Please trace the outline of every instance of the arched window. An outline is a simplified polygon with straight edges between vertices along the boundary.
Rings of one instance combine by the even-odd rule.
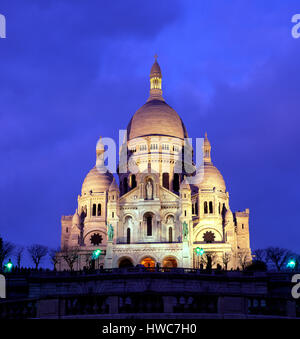
[[[221,203],[219,201],[219,208],[218,206],[219,211],[219,214],[221,214]]]
[[[98,204],[97,215],[97,216],[101,216],[101,204]]]
[[[173,232],[172,227],[169,227],[169,242],[172,243],[173,241]]]
[[[196,202],[195,205],[195,214],[198,215],[198,202]]]
[[[169,173],[163,173],[163,187],[167,189],[169,189]]]
[[[130,240],[131,232],[130,228],[127,228],[127,244],[130,244]]]
[[[179,174],[178,173],[174,173],[173,182],[173,191],[178,192],[179,190],[180,182],[179,178]]]
[[[204,203],[204,214],[207,214],[208,212],[208,205],[206,201]]]
[[[128,192],[128,181],[126,176],[123,181],[123,186],[124,194]]]
[[[212,214],[213,212],[213,204],[211,200],[209,203],[209,213]]]
[[[133,173],[133,175],[131,175],[131,187],[132,189],[136,187],[137,185],[136,181],[136,177]]]
[[[96,204],[93,204],[92,211],[92,216],[96,216],[96,208],[97,210]]]
[[[147,216],[146,220],[147,222],[147,236],[152,236],[152,216]]]

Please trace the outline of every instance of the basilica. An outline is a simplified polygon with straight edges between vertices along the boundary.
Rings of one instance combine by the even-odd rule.
[[[57,254],[59,270],[71,269],[79,270],[92,265],[94,269],[126,267],[141,265],[148,267],[184,268],[221,267],[225,269],[244,268],[246,264],[251,262],[251,252],[249,238],[249,209],[232,213],[229,203],[229,194],[223,176],[213,164],[211,143],[205,133],[201,146],[202,161],[198,167],[194,161],[194,149],[189,142],[187,130],[179,114],[165,102],[162,92],[162,73],[156,58],[150,72],[150,95],[145,104],[135,112],[128,124],[126,137],[120,149],[121,156],[117,171],[118,179],[105,167],[105,147],[100,137],[96,149],[96,162],[83,181],[81,193],[78,197],[78,207],[73,215],[61,216],[61,251]]]

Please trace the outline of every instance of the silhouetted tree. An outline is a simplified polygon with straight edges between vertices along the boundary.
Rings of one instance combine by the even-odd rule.
[[[211,269],[212,267],[218,263],[218,257],[217,253],[213,252],[207,252],[209,253],[205,253],[201,256],[200,263],[203,264],[206,268],[207,269]]]
[[[264,249],[257,249],[253,251],[254,256],[255,260],[260,261],[266,262],[267,261],[266,258],[266,250]]]
[[[5,241],[0,237],[0,270],[2,270],[4,262],[13,252],[15,247],[11,242]]]
[[[252,259],[250,255],[248,250],[244,249],[246,250],[240,250],[238,253],[237,258],[238,256],[238,261],[240,265],[243,270],[250,264]]]
[[[63,250],[62,258],[64,259],[72,272],[74,269],[74,265],[78,258],[79,247],[73,247],[71,248],[67,248]]]
[[[34,244],[30,246],[27,249],[30,256],[35,265],[35,268],[38,269],[39,265],[43,258],[47,255],[48,251],[48,248],[45,246],[38,244]]]
[[[283,267],[289,257],[292,256],[292,252],[286,249],[277,247],[268,247],[266,250],[266,257],[267,261],[272,263],[278,271],[282,270]]]
[[[50,259],[53,265],[54,270],[56,270],[56,266],[59,261],[59,259],[57,255],[57,254],[60,250],[59,248],[57,249],[49,249],[49,253]]]
[[[24,247],[20,246],[18,246],[15,251],[16,264],[19,269],[21,266],[21,262],[23,255]]]
[[[226,252],[224,253],[223,253],[222,257],[222,261],[224,265],[224,269],[227,270],[228,266],[229,261],[230,263],[231,257],[231,253],[227,252]]]

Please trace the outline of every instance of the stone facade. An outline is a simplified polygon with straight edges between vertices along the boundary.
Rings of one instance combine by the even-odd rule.
[[[215,267],[219,265],[229,269],[242,268],[252,260],[249,239],[249,210],[232,213],[229,206],[229,195],[222,175],[212,163],[211,154],[211,146],[206,133],[202,146],[203,162],[197,169],[193,161],[193,149],[187,138],[188,134],[183,122],[175,110],[168,105],[162,96],[162,77],[160,68],[156,60],[150,72],[150,96],[146,103],[133,116],[127,128],[127,136],[120,150],[120,161],[118,169],[119,185],[104,165],[104,146],[100,137],[96,151],[96,165],[88,174],[83,182],[81,195],[78,196],[78,208],[73,216],[62,216],[61,251],[58,255],[58,269],[63,270],[72,267],[66,263],[74,258],[72,269],[78,270],[88,266],[111,268],[141,265],[150,266],[198,268],[208,265]],[[97,248],[102,252],[98,258],[91,260],[93,253]],[[109,240],[108,233],[108,225],[113,231],[113,236]]]

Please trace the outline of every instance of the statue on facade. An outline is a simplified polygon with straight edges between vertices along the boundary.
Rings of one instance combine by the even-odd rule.
[[[188,239],[188,225],[184,220],[183,225],[183,239],[186,240]]]
[[[147,200],[152,200],[153,198],[153,188],[151,180],[148,180],[146,187],[146,196]]]
[[[108,225],[108,240],[111,241],[113,240],[114,234],[114,230],[112,224]]]

